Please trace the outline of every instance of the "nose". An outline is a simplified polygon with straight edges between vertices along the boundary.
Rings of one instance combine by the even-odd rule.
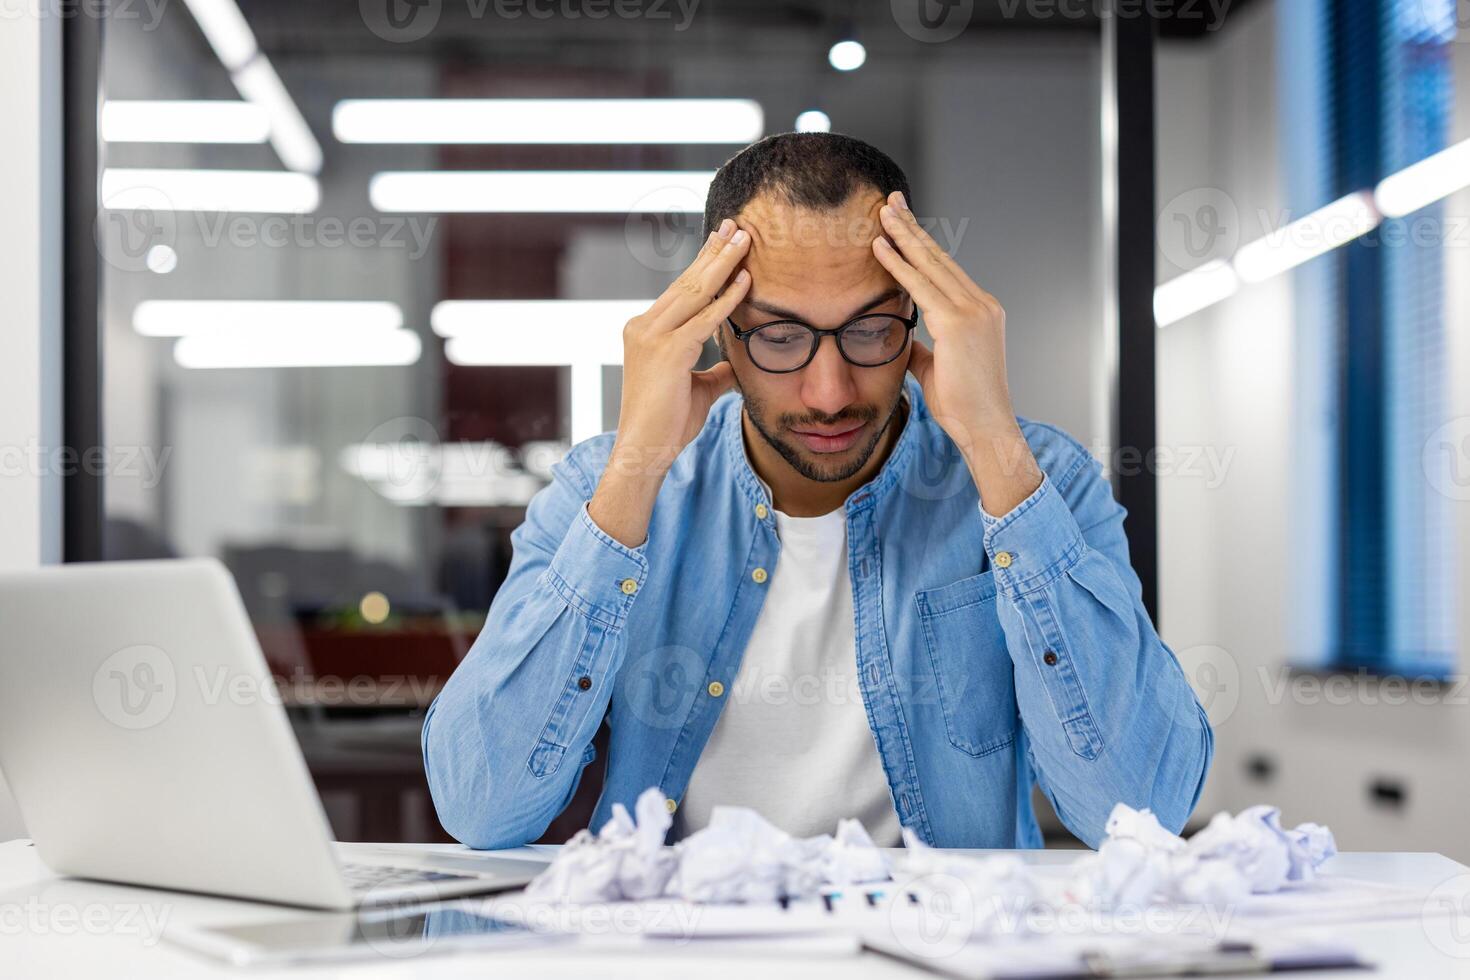
[[[852,375],[853,368],[841,355],[834,337],[822,337],[814,358],[802,371],[802,400],[808,408],[833,416],[854,402],[856,396],[856,388]]]

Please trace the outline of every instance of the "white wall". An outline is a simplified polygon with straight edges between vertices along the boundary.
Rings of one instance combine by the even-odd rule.
[[[1294,455],[1294,340],[1291,276],[1244,288],[1234,298],[1163,330],[1159,337],[1159,436],[1164,445],[1212,447],[1232,455],[1223,482],[1213,489],[1184,474],[1161,474],[1162,612],[1164,635],[1200,681],[1209,679],[1207,660],[1225,688],[1215,695],[1217,755],[1202,811],[1267,802],[1280,804],[1288,821],[1314,820],[1330,824],[1344,848],[1434,850],[1470,859],[1470,841],[1464,834],[1470,807],[1459,776],[1470,741],[1470,691],[1443,690],[1437,703],[1386,704],[1373,702],[1373,686],[1354,683],[1332,700],[1279,688],[1295,645],[1292,634],[1298,576],[1308,574],[1312,556],[1294,554],[1292,495],[1299,461]],[[1285,199],[1277,124],[1277,8],[1269,3],[1247,7],[1218,37],[1203,43],[1165,45],[1159,60],[1159,205],[1192,188],[1219,188],[1238,205],[1246,241],[1257,235],[1256,210],[1279,211]],[[1455,417],[1470,414],[1467,356],[1470,350],[1470,251],[1465,241],[1447,250],[1450,321],[1457,368]],[[1470,137],[1470,44],[1455,45],[1459,94],[1455,140]],[[1368,785],[1380,777],[1399,781],[1407,791],[1407,805],[1398,813],[1372,804]],[[1470,582],[1470,512],[1460,503],[1461,584]],[[1267,782],[1249,777],[1246,762],[1257,755],[1272,759],[1276,774]],[[1447,206],[1447,217],[1470,221],[1470,193],[1460,193]],[[1460,641],[1462,670],[1470,624],[1462,608]],[[1176,272],[1161,255],[1161,279]]]
[[[57,474],[33,463],[31,448],[60,444],[59,359],[60,313],[60,132],[60,31],[56,18],[24,15],[0,18],[0,124],[7,136],[0,155],[0,185],[8,190],[0,199],[0,227],[7,231],[0,247],[0,296],[5,296],[6,310],[0,326],[0,457],[0,569],[23,569],[60,558],[60,482]],[[13,799],[0,776],[0,841],[24,834]]]

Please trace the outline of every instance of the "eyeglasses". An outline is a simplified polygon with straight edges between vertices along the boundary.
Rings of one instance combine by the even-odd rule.
[[[813,360],[822,338],[829,335],[834,336],[840,355],[849,363],[859,367],[877,367],[895,360],[906,349],[909,335],[918,325],[918,311],[911,317],[885,313],[863,314],[834,329],[826,330],[816,328],[797,320],[776,320],[743,331],[729,316],[727,321],[736,339],[744,343],[751,361],[758,368],[769,373],[791,373],[803,368]]]

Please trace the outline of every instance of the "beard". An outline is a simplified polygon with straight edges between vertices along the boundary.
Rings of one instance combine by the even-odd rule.
[[[835,425],[841,423],[867,423],[879,417],[879,409],[872,405],[850,406],[835,414],[814,413],[798,414],[784,413],[772,419],[766,405],[739,386],[744,400],[745,408],[755,428],[764,440],[803,477],[818,482],[840,482],[855,476],[867,464],[897,411],[903,392],[900,386],[883,416],[882,424],[874,427],[866,442],[843,453],[830,455],[849,458],[828,461],[823,454],[814,453],[797,443],[783,438],[781,433],[807,425]]]

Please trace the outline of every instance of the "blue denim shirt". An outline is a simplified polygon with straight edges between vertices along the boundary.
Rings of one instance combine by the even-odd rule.
[[[1054,427],[1021,419],[1021,428],[1045,476],[1033,494],[999,519],[983,512],[975,483],[957,448],[929,413],[917,381],[905,375],[910,414],[882,469],[845,501],[858,673],[864,705],[900,821],[933,846],[1040,847],[1029,793],[1037,781],[1074,834],[1096,847],[1115,802],[1152,809],[1169,829],[1179,831],[1197,801],[1213,750],[1212,730],[1181,669],[1143,609],[1123,530],[1124,511],[1085,448]],[[429,785],[441,823],[456,839],[477,848],[512,847],[535,839],[570,801],[584,768],[597,760],[591,740],[606,716],[611,730],[604,787],[591,825],[601,827],[615,801],[629,806],[650,785],[679,801],[734,679],[780,552],[769,492],[750,466],[742,436],[740,395],[732,391],[716,402],[701,433],[677,458],[659,493],[645,543],[630,549],[600,530],[585,508],[609,459],[613,432],[573,446],[512,536],[514,558],[480,636],[428,711],[421,738]],[[767,759],[773,781],[781,779],[782,758]]]

